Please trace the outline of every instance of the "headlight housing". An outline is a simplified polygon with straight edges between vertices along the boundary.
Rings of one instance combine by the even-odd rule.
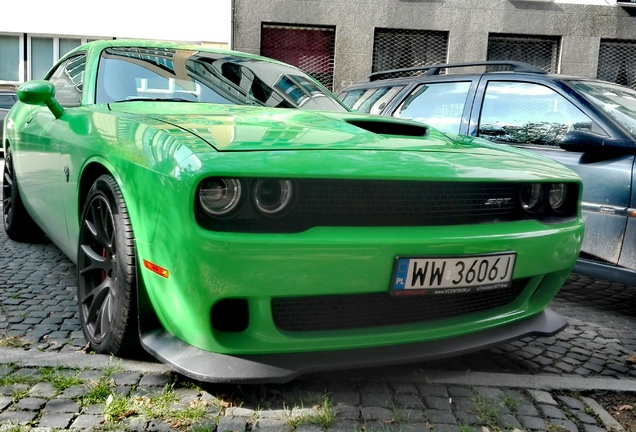
[[[290,208],[295,194],[294,193],[293,183],[289,180],[269,179],[260,179],[255,182],[253,190],[253,195],[255,208],[260,212],[268,216],[284,215]]]
[[[533,183],[531,184],[526,184],[521,187],[520,196],[520,200],[522,208],[528,212],[532,213],[537,211],[543,206],[544,202],[544,198],[545,192],[544,185],[540,183]]]
[[[242,200],[242,192],[243,188],[240,180],[236,179],[212,178],[208,178],[201,182],[198,192],[198,198],[201,208],[208,214],[215,217],[222,217],[229,216],[239,208]]]
[[[557,212],[563,211],[563,207],[566,202],[568,196],[567,191],[567,185],[563,183],[556,183],[550,185],[548,189],[548,203],[551,209]]]

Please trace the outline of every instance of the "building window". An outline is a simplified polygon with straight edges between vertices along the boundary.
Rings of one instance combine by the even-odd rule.
[[[53,63],[55,59],[53,51],[53,38],[33,37],[30,40],[30,47],[29,58],[31,59],[30,64],[30,79],[42,79]]]
[[[606,40],[602,39],[600,43],[597,73],[597,78],[623,85],[636,89],[636,41],[622,40]]]
[[[28,38],[28,47],[27,58],[29,59],[27,71],[27,79],[42,79],[55,62],[73,49],[90,40],[96,40],[94,39],[45,36],[32,36]]]
[[[0,83],[4,82],[11,83],[17,83],[23,81],[24,77],[22,73],[22,60],[23,56],[22,45],[22,37],[15,35],[4,35],[0,34]]]
[[[490,34],[488,40],[487,60],[508,60],[525,62],[540,68],[549,73],[558,73],[560,37],[536,36],[501,34]],[[490,69],[497,70],[498,67]]]
[[[425,66],[447,62],[448,52],[448,32],[420,30],[388,29],[376,28],[374,34],[373,62],[372,67],[373,72],[395,69]]]
[[[307,73],[333,91],[333,83],[335,48],[335,27],[296,26],[280,24],[262,24],[261,35],[261,55],[276,59],[295,66]]]

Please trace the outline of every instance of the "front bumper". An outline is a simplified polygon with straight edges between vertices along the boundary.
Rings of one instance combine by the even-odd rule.
[[[306,373],[330,370],[337,370],[409,363],[432,360],[474,352],[492,346],[529,336],[550,336],[562,330],[567,324],[564,317],[549,308],[536,315],[508,325],[444,340],[405,344],[382,347],[330,351],[253,355],[230,355],[214,353],[196,348],[183,342],[167,332],[158,330],[142,334],[141,341],[143,346],[148,352],[180,373],[196,380],[218,383],[252,383],[285,382]]]

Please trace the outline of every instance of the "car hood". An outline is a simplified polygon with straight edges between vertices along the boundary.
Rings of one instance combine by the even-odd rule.
[[[345,112],[310,111],[286,109],[267,109],[256,107],[202,104],[171,104],[169,114],[156,114],[160,109],[149,110],[150,106],[169,105],[144,102],[112,104],[110,110],[135,115],[141,115],[174,127],[174,134],[181,134],[185,131],[203,140],[219,152],[290,150],[389,150],[463,152],[487,153],[493,156],[502,155],[502,149],[487,145],[481,140],[465,137],[452,139],[435,129],[426,127],[418,123],[392,118]],[[178,111],[173,110],[178,105]]]

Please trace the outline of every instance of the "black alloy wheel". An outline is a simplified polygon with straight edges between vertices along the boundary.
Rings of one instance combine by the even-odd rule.
[[[92,350],[98,353],[129,356],[136,353],[139,347],[138,329],[136,317],[136,261],[133,231],[121,190],[111,175],[102,175],[93,184],[88,194],[81,217],[78,257],[78,298],[80,317],[83,332]]]
[[[43,233],[33,220],[26,210],[23,204],[18,187],[17,178],[15,174],[11,147],[9,146],[6,150],[3,172],[2,195],[4,228],[7,235],[11,240],[23,242],[35,242],[42,239]]]

